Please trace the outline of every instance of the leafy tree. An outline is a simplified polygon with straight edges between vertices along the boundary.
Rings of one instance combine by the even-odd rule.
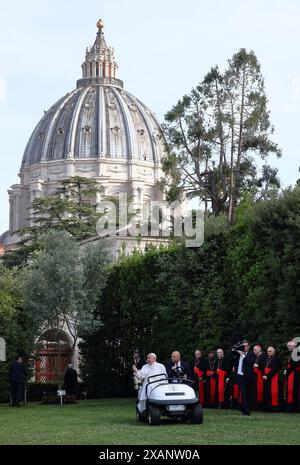
[[[43,334],[47,330],[54,329],[53,333],[58,351],[55,370],[60,383],[63,375],[59,370],[59,366],[62,344],[61,333],[66,330],[72,341],[72,355],[77,345],[80,331],[92,331],[99,324],[99,320],[93,317],[93,311],[102,286],[105,282],[109,257],[102,241],[95,245],[87,245],[82,252],[74,238],[64,231],[54,231],[47,234],[42,238],[43,246],[29,265],[25,285],[25,301],[33,322],[35,335]]]
[[[108,197],[102,198],[104,208],[105,212],[99,210],[96,200],[97,194],[101,194],[101,188],[95,180],[83,177],[75,176],[62,181],[61,185],[54,194],[46,197],[36,198],[32,203],[32,212],[31,221],[33,225],[29,227],[21,228],[18,232],[21,238],[16,249],[5,253],[1,260],[7,267],[12,267],[16,266],[21,267],[32,258],[34,258],[35,254],[43,245],[42,237],[49,232],[54,230],[67,232],[77,241],[81,241],[97,236],[96,223],[106,213],[106,205],[110,202],[115,205],[116,213],[116,225],[118,228],[119,214],[119,205],[118,198]],[[130,219],[135,213],[131,213],[126,216]]]
[[[227,69],[222,74],[217,66],[211,69],[199,85],[181,99],[165,116],[165,131],[170,150],[168,157],[162,162],[166,178],[160,184],[167,189],[170,201],[183,194],[190,198],[196,197],[205,203],[206,210],[210,204],[212,212],[216,215],[223,211],[227,214],[230,223],[234,222],[237,203],[244,189],[256,186],[255,193],[263,191],[262,182],[266,181],[263,187],[278,186],[279,181],[274,170],[264,164],[262,176],[257,173],[256,156],[265,161],[270,153],[281,157],[281,151],[270,137],[274,130],[270,122],[263,79],[259,63],[253,51],[248,52],[243,48],[228,61]]]
[[[34,335],[32,329],[32,322],[23,302],[22,293],[22,274],[17,270],[9,270],[0,264],[0,337],[4,338],[6,342],[6,362],[0,362],[0,401],[8,401],[8,374],[10,364],[18,353],[24,356],[30,370],[31,355],[34,344]]]
[[[55,194],[46,197],[36,198],[32,203],[32,213],[31,220],[34,225],[28,228],[23,228],[20,232],[24,234],[28,234],[30,239],[35,238],[51,230],[55,229],[67,231],[75,238],[81,240],[96,235],[96,223],[100,215],[97,213],[96,194],[101,192],[101,189],[95,180],[83,177],[75,176],[62,181]]]

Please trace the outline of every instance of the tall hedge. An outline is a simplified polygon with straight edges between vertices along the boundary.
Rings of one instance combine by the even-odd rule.
[[[195,250],[183,246],[173,247],[168,250],[150,250],[144,255],[138,253],[123,259],[112,268],[108,281],[97,307],[97,313],[102,319],[102,327],[93,336],[85,336],[82,346],[84,376],[92,393],[97,396],[126,395],[130,394],[132,355],[137,347],[144,355],[150,351],[155,351],[161,361],[167,360],[172,350],[179,349],[185,359],[190,359],[195,348],[199,347],[205,352],[222,347],[226,350],[241,337],[247,337],[252,341],[275,346],[284,359],[286,340],[300,335],[300,188],[285,192],[280,198],[255,204],[241,204],[237,217],[237,222],[233,227],[209,228],[210,232],[203,245]]]

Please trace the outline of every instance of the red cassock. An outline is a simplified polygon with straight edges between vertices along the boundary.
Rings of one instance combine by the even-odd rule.
[[[271,395],[271,406],[274,407],[278,407],[279,405],[279,398],[278,379],[278,373],[276,373],[271,379],[269,382],[271,383],[271,389],[270,387]],[[271,372],[271,368],[265,368],[264,370],[264,374],[267,375]]]
[[[216,403],[216,385],[215,370],[208,369],[206,372],[206,383],[207,393],[206,402],[208,406],[214,406]]]
[[[256,402],[258,403],[262,403],[264,399],[264,385],[263,374],[261,370],[257,367],[254,367],[253,370],[255,372],[256,376]]]
[[[218,398],[218,402],[224,402],[225,382],[227,375],[227,371],[220,368],[217,369],[218,381],[218,394],[217,392]]]
[[[299,411],[299,401],[300,395],[299,388],[300,368],[299,363],[292,360],[290,360],[287,365],[287,371],[284,382],[284,388],[286,407],[287,411]]]
[[[264,381],[264,408],[268,411],[280,411],[281,401],[281,395],[279,375],[281,364],[279,357],[275,356],[267,359],[264,364],[263,375],[267,376],[267,380]]]
[[[198,380],[199,398],[199,402],[203,407],[205,402],[204,399],[204,386],[203,379],[199,379],[204,377],[204,371],[200,370],[198,367],[194,367],[194,373]]]
[[[241,395],[239,387],[237,383],[235,383],[233,384],[232,395],[233,399],[236,404],[240,404],[241,402]]]

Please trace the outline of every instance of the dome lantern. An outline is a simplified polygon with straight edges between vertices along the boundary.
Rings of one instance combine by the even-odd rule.
[[[99,19],[96,24],[98,30],[94,44],[86,49],[86,54],[84,63],[82,65],[82,78],[77,83],[77,87],[91,84],[103,84],[103,83],[116,85],[123,87],[122,81],[116,79],[116,77],[118,66],[115,60],[114,52],[114,48],[107,45],[105,39],[103,31],[104,27],[104,23],[102,19]]]

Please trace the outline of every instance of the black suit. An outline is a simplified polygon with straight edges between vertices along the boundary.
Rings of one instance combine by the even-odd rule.
[[[242,404],[241,409],[243,414],[249,414],[253,401],[253,386],[256,381],[255,374],[253,370],[253,366],[255,362],[255,356],[253,352],[249,350],[243,359],[242,364],[242,369],[243,375],[239,374],[238,370],[240,358],[240,354],[236,354],[233,365],[235,370],[237,383],[239,387],[241,394],[241,398]]]
[[[12,406],[19,406],[19,402],[21,401],[23,393],[24,388],[24,384],[27,374],[25,368],[21,362],[16,361],[11,364],[9,374],[9,379],[11,386],[11,390]]]
[[[67,368],[67,369],[64,376],[64,383],[66,391],[66,395],[75,395],[75,389],[78,383],[78,375],[76,370],[70,367],[71,368]]]
[[[182,375],[186,378],[191,379],[191,376],[189,364],[186,362],[180,361],[180,367],[175,368],[177,369],[172,369],[176,364],[170,360],[166,365],[165,364],[168,377],[173,378],[178,378],[182,377]]]

